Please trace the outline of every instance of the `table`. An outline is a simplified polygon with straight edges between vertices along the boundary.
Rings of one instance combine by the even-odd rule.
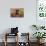
[[[27,42],[26,41],[26,46],[30,46],[29,35],[29,33],[21,33],[21,36],[24,36],[22,37],[26,36]]]

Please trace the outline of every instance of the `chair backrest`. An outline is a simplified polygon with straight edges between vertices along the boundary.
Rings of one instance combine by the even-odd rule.
[[[11,33],[13,34],[18,33],[18,27],[14,28],[11,28]]]

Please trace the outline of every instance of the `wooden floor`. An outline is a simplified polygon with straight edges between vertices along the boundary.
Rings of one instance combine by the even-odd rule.
[[[15,43],[11,43],[13,42],[7,44],[9,45],[6,46],[15,46]],[[37,43],[32,43],[34,42],[30,43],[31,45],[29,46],[37,46]],[[5,46],[3,42],[1,43],[0,41],[0,46]],[[40,46],[46,46],[46,43],[43,43],[45,44]],[[21,46],[22,46],[22,45],[21,44]],[[25,45],[24,44],[24,46],[25,46]]]

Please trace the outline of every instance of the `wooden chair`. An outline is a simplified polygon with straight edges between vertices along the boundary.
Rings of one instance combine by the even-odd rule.
[[[5,36],[5,46],[7,46],[7,39],[8,37],[6,36],[16,36],[17,38],[17,43],[16,41],[17,44],[14,46],[18,46],[18,38],[18,34],[12,34],[6,33]],[[16,40],[16,39],[15,38],[15,40]]]

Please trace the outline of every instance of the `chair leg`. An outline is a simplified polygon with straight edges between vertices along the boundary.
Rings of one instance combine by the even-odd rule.
[[[17,46],[18,46],[18,33],[17,35]]]
[[[18,35],[17,33],[16,41],[16,45],[14,46],[18,46]]]
[[[5,40],[5,46],[7,46],[7,42]]]
[[[5,46],[7,46],[7,35],[5,33]]]

